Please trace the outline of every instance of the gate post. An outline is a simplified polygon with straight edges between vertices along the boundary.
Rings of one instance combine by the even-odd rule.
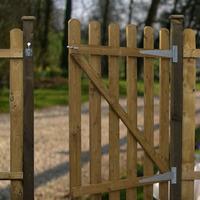
[[[170,200],[178,200],[182,199],[181,196],[181,190],[182,168],[182,131],[183,97],[183,27],[184,17],[181,15],[172,15],[170,18],[170,46],[176,45],[178,49],[178,63],[171,63],[171,98],[170,121],[170,167],[176,167],[176,172],[177,180],[176,184],[171,184],[170,189]]]
[[[23,18],[22,16],[23,26],[23,32],[24,54],[24,58],[23,62],[24,66],[24,79],[23,77],[24,85],[24,104],[23,119],[24,117],[23,125],[23,129],[24,135],[23,144],[23,186],[24,200],[33,200],[34,198],[34,97],[33,92],[34,88],[33,83],[33,56],[32,49],[33,43],[32,45],[33,39],[33,23],[35,19],[35,17],[31,16],[24,16]]]

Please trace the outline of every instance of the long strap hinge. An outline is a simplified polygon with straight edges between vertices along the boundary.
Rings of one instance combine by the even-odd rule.
[[[154,183],[166,181],[171,181],[171,184],[176,184],[177,182],[177,169],[176,167],[172,167],[171,170],[171,171],[161,174],[153,175],[155,176],[145,178],[140,180],[139,182],[142,183]]]
[[[173,49],[165,50],[141,50],[140,53],[143,54],[155,56],[167,58],[171,58],[173,63],[177,63],[178,61],[178,49],[177,45],[173,45],[172,48]]]

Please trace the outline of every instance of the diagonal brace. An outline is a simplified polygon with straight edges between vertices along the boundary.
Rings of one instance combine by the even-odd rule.
[[[164,157],[159,153],[156,152],[154,148],[148,142],[145,138],[142,132],[133,126],[127,114],[119,103],[119,102],[110,96],[102,81],[96,72],[84,57],[84,56],[77,54],[71,54],[74,60],[77,64],[87,75],[101,94],[106,100],[112,108],[113,110],[118,116],[129,130],[130,132],[133,136],[139,143],[152,161],[156,164],[161,172],[163,172],[168,171],[169,167],[168,163]]]

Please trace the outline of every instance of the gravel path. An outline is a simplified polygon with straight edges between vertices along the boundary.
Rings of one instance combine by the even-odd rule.
[[[68,107],[63,107],[59,106],[46,109],[35,111],[35,200],[54,200],[67,199],[66,197],[69,191],[69,156],[68,137],[69,139],[68,130]],[[89,155],[88,148],[89,150],[88,130],[89,126],[88,103],[84,103],[82,107],[82,166],[83,164],[82,173],[82,180],[84,184],[89,182],[88,174],[89,170]],[[9,171],[9,159],[9,114],[0,114],[0,171]],[[108,180],[108,106],[106,102],[102,100],[102,176],[103,180]],[[120,156],[121,174],[122,176],[126,175],[125,169],[126,155],[125,153],[126,149],[126,128],[120,121]],[[158,115],[159,111],[159,99],[155,97],[155,113],[154,117],[155,125],[155,145],[158,145],[159,117]],[[9,199],[9,182],[5,181],[0,183],[0,200]],[[138,97],[138,125],[142,130],[143,118],[143,99]],[[200,102],[197,100],[197,124],[200,124]],[[120,103],[124,108],[126,105],[126,101],[121,98]],[[200,96],[198,93],[197,97],[199,100]]]

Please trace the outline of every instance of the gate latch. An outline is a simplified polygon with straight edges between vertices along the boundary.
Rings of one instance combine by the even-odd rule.
[[[33,53],[32,46],[31,42],[27,42],[27,47],[25,49],[25,56],[28,57],[32,57]]]
[[[165,181],[171,181],[171,184],[175,184],[177,183],[177,179],[176,174],[177,174],[176,170],[177,171],[176,167],[172,167],[171,170],[171,171],[161,174],[158,174],[151,177],[149,177],[139,180],[139,183],[149,183],[153,182],[153,183]]]
[[[173,44],[172,49],[166,50],[141,50],[140,53],[143,54],[155,56],[158,56],[166,58],[171,58],[173,63],[177,63],[178,61],[178,48],[175,44],[174,46]]]

